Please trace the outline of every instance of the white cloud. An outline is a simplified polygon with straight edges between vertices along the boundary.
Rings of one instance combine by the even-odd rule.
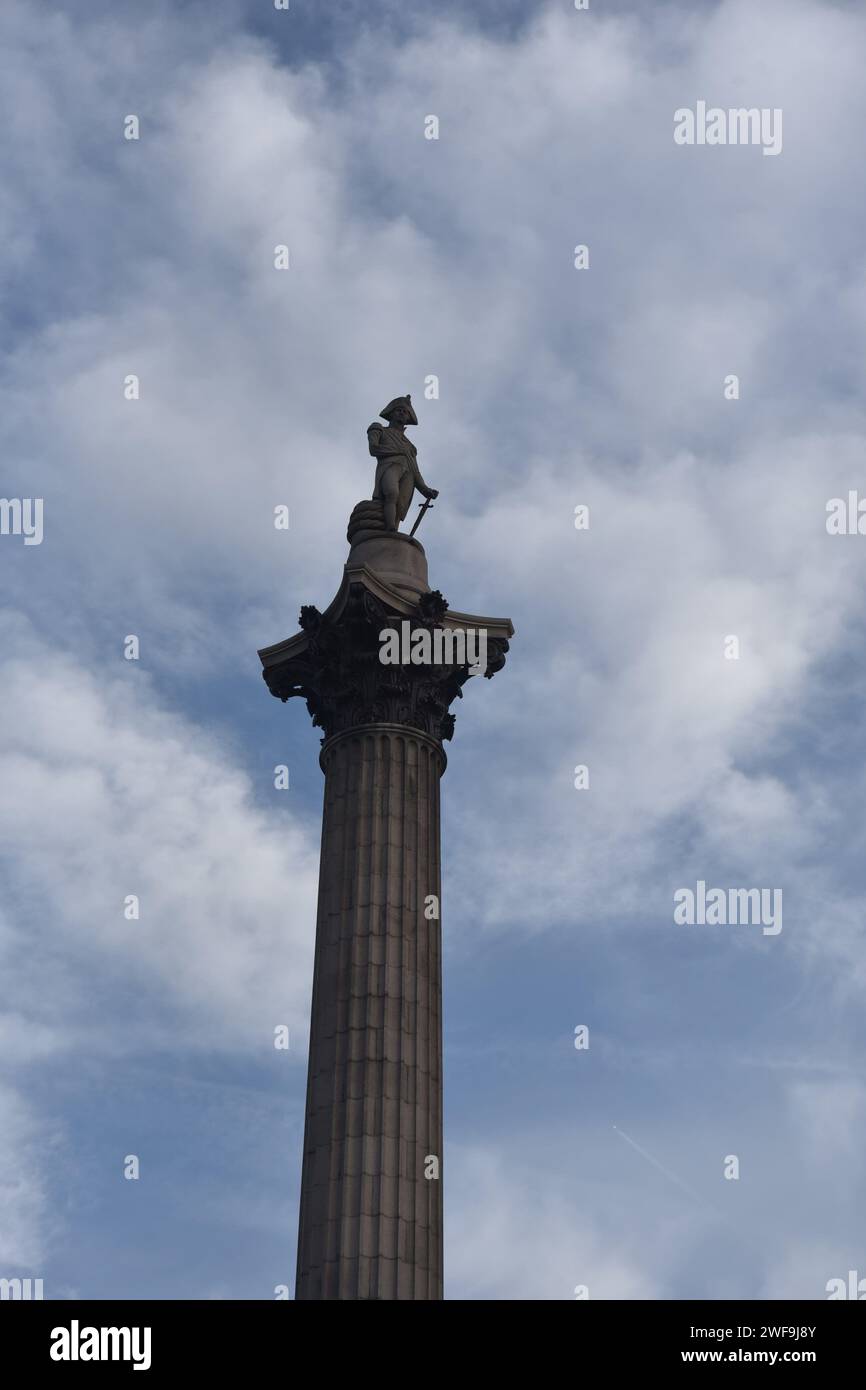
[[[288,813],[257,808],[250,782],[215,736],[160,707],[143,673],[132,665],[96,677],[67,655],[56,653],[12,620],[3,629],[4,718],[0,765],[5,790],[0,835],[12,865],[12,898],[4,927],[17,1011],[37,1017],[37,1038],[47,1018],[115,1046],[163,1037],[210,1050],[256,1042],[266,1048],[278,1022],[302,1032],[309,995],[317,867],[317,836]],[[125,920],[124,899],[134,893],[140,900],[140,920]],[[109,996],[95,1014],[82,1007],[87,993]]]
[[[32,1271],[32,1277],[44,1277],[43,1263],[46,1252],[46,1238],[51,1226],[44,1177],[47,1153],[54,1142],[44,1124],[15,1090],[5,1084],[0,1084],[0,1277],[22,1277],[21,1270]]]
[[[856,1164],[866,1140],[866,1087],[850,1078],[817,1081],[803,1081],[791,1085],[789,1096],[793,1120],[799,1129],[798,1150],[804,1153],[819,1167],[824,1167],[829,1156],[834,1163]]]
[[[448,1165],[449,1203],[446,1219],[447,1240],[446,1268],[450,1297],[461,1299],[574,1299],[576,1286],[586,1285],[591,1299],[646,1299],[660,1296],[661,1288],[649,1248],[642,1253],[620,1232],[615,1240],[587,1215],[585,1204],[556,1176],[514,1160],[506,1150],[480,1146],[470,1149],[456,1149]]]

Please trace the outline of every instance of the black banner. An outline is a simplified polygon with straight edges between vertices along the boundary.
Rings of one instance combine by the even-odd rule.
[[[5,1362],[16,1361],[24,1374],[48,1372],[52,1378],[144,1373],[152,1380],[183,1372],[220,1376],[272,1368],[290,1378],[309,1377],[308,1359],[315,1352],[329,1378],[345,1363],[348,1372],[370,1374],[373,1342],[387,1332],[398,1351],[405,1336],[416,1358],[426,1336],[417,1372],[425,1380],[441,1366],[445,1371],[483,1363],[487,1372],[500,1363],[514,1372],[524,1357],[566,1357],[574,1370],[659,1372],[709,1365],[804,1366],[824,1376],[849,1366],[863,1344],[864,1314],[843,1302],[576,1302],[558,1313],[551,1304],[452,1302],[365,1310],[361,1322],[355,1308],[279,1302],[33,1302],[4,1302],[0,1308],[0,1327]],[[410,1365],[402,1354],[389,1363],[389,1376],[406,1381]],[[538,1331],[553,1342],[538,1343]]]

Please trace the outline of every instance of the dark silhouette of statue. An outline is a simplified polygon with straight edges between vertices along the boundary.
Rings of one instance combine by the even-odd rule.
[[[418,468],[416,447],[405,434],[406,424],[417,426],[418,421],[409,395],[393,399],[379,414],[387,421],[387,427],[373,421],[367,430],[369,453],[377,459],[373,500],[382,501],[386,530],[396,530],[407,515],[416,487],[428,500],[438,496],[438,491],[427,486]]]
[[[380,413],[387,425],[375,421],[367,429],[369,452],[377,461],[372,501],[359,503],[350,521],[349,538],[360,528],[396,532],[408,513],[416,488],[428,501],[439,496],[438,490],[427,485],[418,468],[416,447],[405,433],[406,426],[419,424],[409,396],[393,399]]]

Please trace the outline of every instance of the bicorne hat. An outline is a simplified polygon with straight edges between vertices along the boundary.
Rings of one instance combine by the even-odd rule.
[[[411,402],[411,396],[407,394],[406,396],[394,398],[389,404],[380,411],[380,417],[389,421],[396,408],[402,406],[408,410],[409,414],[409,423],[418,426],[418,420]]]

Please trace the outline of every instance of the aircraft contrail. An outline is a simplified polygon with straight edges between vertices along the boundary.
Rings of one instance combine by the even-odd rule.
[[[724,1224],[755,1254],[763,1255],[748,1237],[735,1226],[727,1216],[700,1194],[696,1192],[674,1173],[666,1168],[648,1152],[617,1126],[613,1124],[613,1129],[634,1149],[661,1173],[691,1198],[713,1214],[715,1218]]]
[[[614,1124],[613,1129],[639,1153],[659,1171],[694,1200],[704,1205],[708,1205],[705,1199],[693,1190],[675,1174],[666,1168],[622,1130]]]

